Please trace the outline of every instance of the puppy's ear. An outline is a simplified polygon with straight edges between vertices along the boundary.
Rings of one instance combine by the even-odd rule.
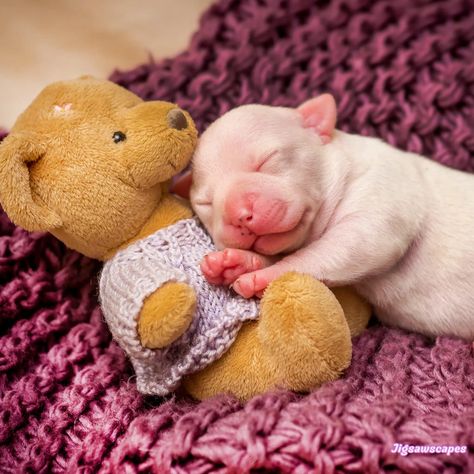
[[[324,145],[325,144],[331,141],[332,134],[335,128],[337,115],[337,107],[334,97],[330,94],[323,94],[301,104],[297,109],[303,119],[303,123],[304,127],[313,129],[320,137]]]
[[[54,212],[33,200],[30,183],[30,177],[28,165],[40,159],[45,152],[46,148],[33,134],[25,133],[12,133],[4,139],[0,146],[0,203],[13,222],[29,231],[45,231],[60,227],[62,223],[60,217]]]
[[[186,171],[186,172],[175,178],[172,183],[170,187],[170,191],[175,194],[181,197],[189,200],[190,196],[190,189],[192,185],[192,175],[191,171]]]

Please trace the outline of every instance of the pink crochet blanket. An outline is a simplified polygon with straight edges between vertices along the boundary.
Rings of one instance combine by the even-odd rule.
[[[432,341],[415,334],[373,326],[355,341],[352,365],[344,377],[305,396],[282,392],[264,394],[243,406],[227,395],[198,404],[180,395],[167,400],[141,397],[136,391],[133,372],[122,351],[113,343],[97,304],[97,263],[66,249],[51,236],[28,233],[12,225],[4,214],[0,214],[0,473],[143,473],[274,472],[309,473],[355,472],[474,473],[474,357],[472,343],[445,337]],[[402,148],[422,153],[438,161],[470,172],[474,169],[474,14],[472,0],[221,0],[206,13],[187,51],[173,59],[142,65],[131,71],[115,73],[112,78],[147,99],[156,98],[175,101],[192,114],[201,130],[226,110],[242,103],[257,102],[292,106],[321,91],[332,91],[339,103],[339,127],[353,132],[378,136]],[[409,453],[409,446],[466,447],[466,453]],[[403,446],[394,453],[394,442]]]

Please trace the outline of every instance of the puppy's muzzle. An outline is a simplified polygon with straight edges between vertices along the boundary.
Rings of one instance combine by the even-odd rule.
[[[167,115],[167,120],[170,127],[176,129],[176,130],[180,130],[184,129],[188,127],[188,124],[186,118],[184,114],[180,109],[176,108],[171,110],[170,110]]]

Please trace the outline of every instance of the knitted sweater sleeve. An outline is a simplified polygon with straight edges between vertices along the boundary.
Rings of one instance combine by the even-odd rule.
[[[139,341],[137,330],[137,322],[144,300],[165,283],[170,281],[183,282],[189,282],[186,274],[180,269],[174,267],[152,248],[143,245],[134,247],[133,252],[129,249],[120,253],[105,264],[100,279],[100,295],[102,310],[105,318],[115,339],[131,358],[145,359],[151,356],[148,349],[144,348]]]

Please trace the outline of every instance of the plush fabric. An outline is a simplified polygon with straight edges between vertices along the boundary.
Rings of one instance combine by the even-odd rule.
[[[225,396],[198,404],[178,395],[170,399],[144,398],[137,393],[132,370],[124,355],[111,338],[97,305],[97,264],[66,249],[51,236],[25,233],[0,215],[0,472],[104,472],[202,473],[207,472],[365,472],[474,472],[474,355],[471,343],[442,336],[433,342],[417,335],[373,325],[355,341],[352,365],[343,379],[326,385],[307,396],[281,392],[261,395],[244,406]],[[255,101],[272,104],[294,105],[321,91],[334,92],[339,104],[339,126],[348,131],[379,136],[404,149],[421,152],[441,162],[468,171],[474,170],[474,13],[471,0],[434,1],[430,0],[221,0],[206,13],[187,51],[175,58],[114,74],[112,78],[145,98],[159,98],[176,101],[191,113],[201,129],[232,106]],[[417,445],[467,445],[468,454],[412,454],[404,456],[390,452],[394,443]]]

